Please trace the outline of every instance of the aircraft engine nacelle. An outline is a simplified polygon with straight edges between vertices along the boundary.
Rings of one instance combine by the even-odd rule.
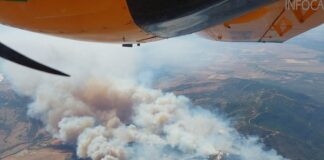
[[[200,31],[214,25],[219,24],[238,16],[255,8],[277,1],[278,0],[79,0],[75,1],[67,0],[0,0],[0,23],[27,30],[81,40],[120,43],[140,43],[189,34]]]

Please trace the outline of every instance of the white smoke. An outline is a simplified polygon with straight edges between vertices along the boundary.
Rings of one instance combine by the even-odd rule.
[[[68,70],[72,75],[71,79],[46,75],[8,63],[4,64],[4,69],[15,88],[19,93],[33,97],[34,101],[28,106],[28,115],[41,121],[45,124],[47,131],[60,140],[68,144],[75,144],[77,155],[81,158],[90,158],[94,160],[135,160],[158,159],[167,160],[205,158],[215,156],[216,159],[225,156],[243,160],[281,160],[285,159],[272,150],[264,151],[264,146],[254,137],[245,137],[239,134],[231,125],[229,121],[225,120],[220,116],[197,106],[193,106],[188,98],[170,93],[164,93],[159,90],[151,89],[140,84],[136,80],[136,73],[139,73],[136,61],[140,58],[131,50],[120,49],[115,46],[106,46],[102,44],[79,43],[71,41],[63,41],[50,37],[49,44],[63,43],[54,47],[63,48],[55,53],[58,57],[48,59],[48,63],[57,65]],[[39,36],[33,40],[29,40],[29,45],[37,43],[42,36]],[[62,58],[73,63],[68,66],[65,62],[58,62]],[[99,54],[103,52],[111,52],[108,54]],[[37,50],[29,48],[29,52]],[[19,47],[19,42],[14,43]]]
[[[4,79],[4,77],[1,73],[0,75],[0,81],[1,83]]]

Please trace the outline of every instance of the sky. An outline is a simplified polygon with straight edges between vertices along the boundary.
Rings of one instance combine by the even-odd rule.
[[[60,66],[63,65],[73,65],[74,60],[68,59],[66,54],[78,54],[85,59],[91,59],[91,55],[114,55],[109,57],[111,60],[106,61],[112,63],[121,69],[123,66],[129,68],[126,63],[137,63],[137,68],[134,69],[142,70],[149,67],[154,69],[163,65],[168,65],[185,66],[188,64],[194,66],[204,65],[198,62],[205,62],[206,59],[226,59],[226,53],[235,53],[245,49],[261,49],[266,46],[276,45],[282,47],[294,45],[301,47],[322,51],[324,52],[322,45],[324,30],[324,26],[320,26],[314,29],[300,35],[282,44],[262,43],[246,43],[224,42],[219,42],[205,39],[195,34],[144,44],[140,47],[128,48],[123,48],[118,44],[83,42],[61,38],[25,31],[4,26],[0,26],[0,41],[14,49],[32,58],[53,66],[58,66],[62,71],[66,70]],[[124,57],[125,55],[113,52],[120,52],[127,54],[125,52],[134,54],[133,57]],[[116,59],[122,59],[126,62],[122,64],[115,64],[113,63],[119,60]],[[54,58],[59,59],[59,64],[55,64],[51,59]],[[69,53],[59,54],[62,50],[70,52]],[[91,63],[86,61],[83,63]]]

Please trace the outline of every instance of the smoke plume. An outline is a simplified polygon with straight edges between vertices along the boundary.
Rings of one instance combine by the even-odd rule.
[[[150,88],[137,81],[140,72],[139,65],[141,57],[136,55],[138,51],[119,49],[119,46],[107,46],[103,44],[79,43],[71,41],[64,41],[49,37],[48,43],[59,49],[50,52],[49,46],[45,49],[39,48],[28,48],[15,40],[15,45],[28,53],[46,50],[51,55],[45,56],[41,56],[34,53],[29,55],[40,59],[48,64],[59,66],[72,74],[72,78],[63,78],[40,73],[9,63],[5,63],[4,70],[18,93],[33,97],[33,102],[28,105],[28,115],[33,118],[41,120],[46,125],[46,130],[56,138],[67,144],[75,145],[78,158],[90,158],[94,160],[135,160],[158,159],[164,160],[191,159],[214,159],[219,160],[223,159],[256,160],[281,160],[285,159],[273,150],[265,150],[264,145],[258,142],[258,138],[242,136],[234,129],[229,121],[214,113],[192,104],[188,98],[170,93],[165,93],[160,90]],[[33,40],[29,40],[29,45],[40,43],[41,36],[39,36]],[[10,45],[10,39],[6,42]],[[106,54],[102,52],[111,52]]]

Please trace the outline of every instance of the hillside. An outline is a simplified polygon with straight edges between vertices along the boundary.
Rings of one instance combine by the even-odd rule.
[[[324,155],[323,151],[324,147],[324,126],[320,123],[324,121],[324,105],[305,95],[275,86],[266,82],[251,80],[233,78],[217,83],[217,89],[209,89],[198,92],[189,92],[196,90],[196,87],[212,85],[212,83],[206,83],[192,84],[180,85],[167,90],[185,94],[193,100],[195,104],[208,108],[217,112],[219,110],[232,119],[238,130],[246,135],[257,135],[268,147],[276,149],[281,154],[288,158],[296,160],[310,159],[315,160],[321,160]]]
[[[27,106],[30,101],[30,98],[21,96],[16,94],[12,89],[7,81],[2,81],[0,84],[0,159],[3,160],[39,160],[43,159],[52,160],[65,160],[65,159],[73,156],[71,150],[65,146],[52,145],[53,140],[49,134],[44,131],[43,126],[39,121],[32,119],[27,116]]]

